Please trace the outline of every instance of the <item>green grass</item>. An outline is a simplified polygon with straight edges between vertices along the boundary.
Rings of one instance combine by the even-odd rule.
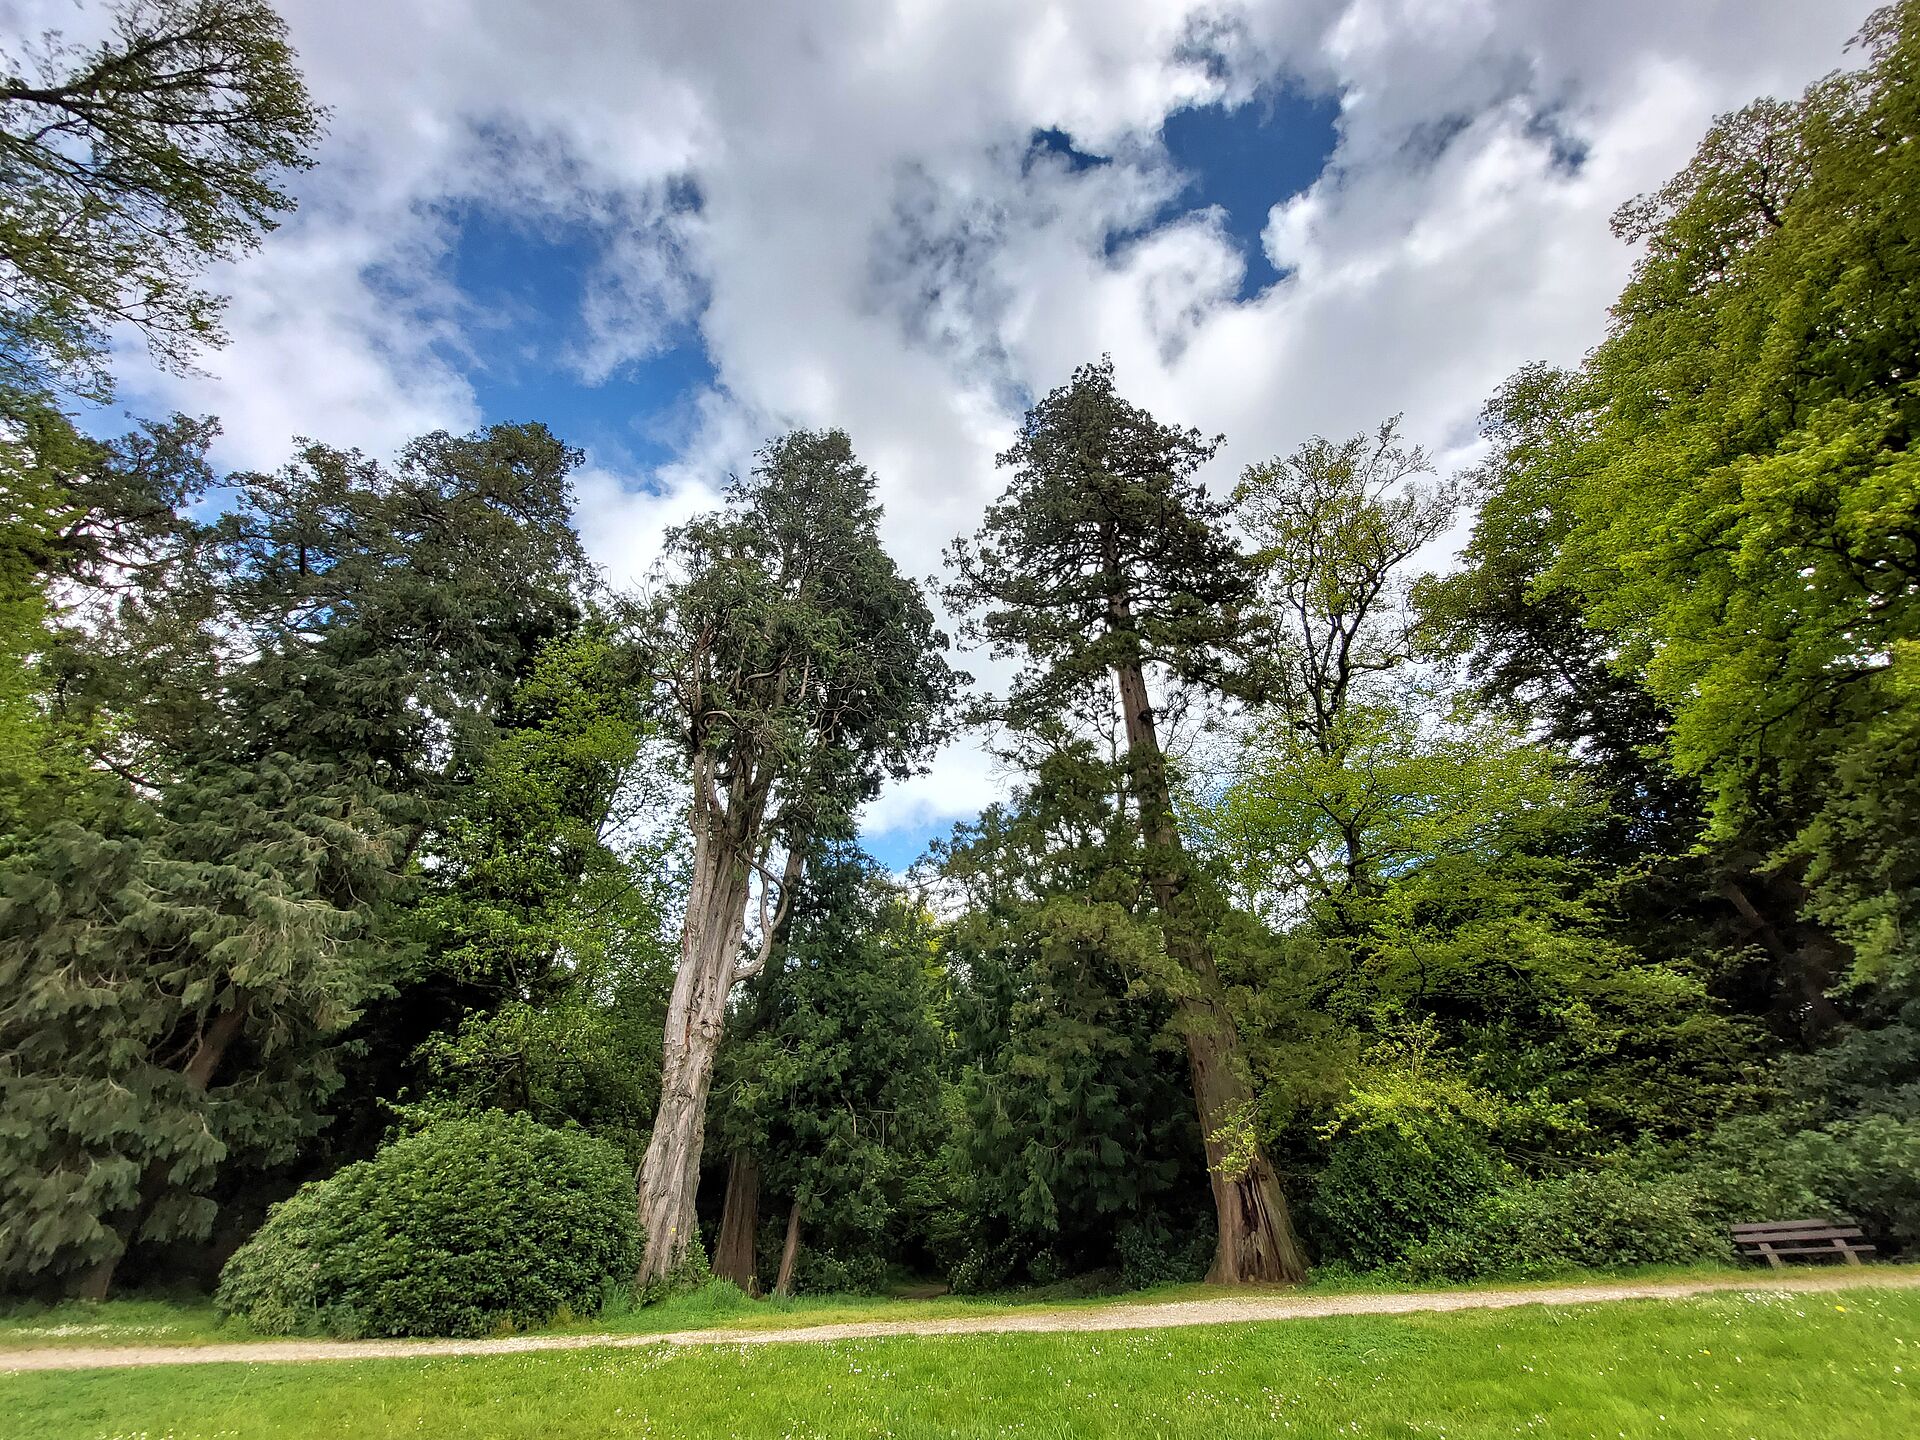
[[[942,1296],[930,1299],[837,1295],[751,1300],[723,1282],[649,1306],[620,1309],[541,1327],[532,1333],[589,1334],[651,1334],[700,1329],[756,1330],[877,1321],[905,1322],[1050,1310],[1083,1310],[1118,1304],[1162,1303],[1274,1293],[1332,1295],[1386,1290],[1439,1292],[1484,1287],[1451,1285],[1409,1286],[1389,1275],[1328,1270],[1303,1287],[1282,1288],[1239,1287],[1229,1291],[1200,1284],[1169,1285],[1127,1293],[1086,1293],[1082,1287],[1067,1285],[984,1296]],[[24,1348],[180,1345],[279,1340],[287,1337],[259,1336],[242,1322],[223,1319],[203,1296],[174,1299],[141,1297],[100,1303],[25,1304],[0,1309],[0,1352]],[[1520,1289],[1612,1280],[1683,1281],[1745,1273],[1764,1285],[1766,1272],[1694,1265],[1590,1272],[1539,1280],[1494,1283],[1500,1288]]]
[[[140,1297],[96,1303],[71,1301],[50,1305],[19,1303],[0,1310],[0,1351],[23,1348],[164,1345],[189,1345],[256,1338],[247,1326],[223,1320],[207,1297],[180,1298]]]
[[[459,1436],[472,1440],[543,1437],[1112,1437],[1366,1436],[1747,1437],[1829,1440],[1920,1434],[1920,1399],[1909,1386],[1920,1355],[1920,1295],[1897,1290],[1812,1295],[1755,1294],[1561,1308],[1199,1327],[1150,1332],[901,1339],[769,1347],[597,1350],[496,1357],[25,1374],[0,1379],[0,1406],[17,1434],[43,1440],[200,1440],[204,1437]]]
[[[1038,1310],[1080,1311],[1113,1306],[1237,1298],[1388,1292],[1431,1293],[1489,1288],[1522,1290],[1614,1281],[1687,1281],[1747,1274],[1758,1284],[1766,1284],[1763,1272],[1726,1266],[1700,1265],[1684,1267],[1637,1267],[1472,1286],[1453,1284],[1410,1285],[1388,1274],[1330,1271],[1301,1286],[1244,1286],[1225,1288],[1198,1283],[1170,1284],[1139,1291],[1087,1293],[1067,1285],[979,1296],[942,1296],[930,1299],[904,1299],[881,1296],[832,1295],[752,1300],[722,1281],[648,1307],[613,1312],[547,1328],[554,1333],[652,1334],[703,1329],[761,1330],[876,1321],[902,1322],[1013,1314]]]

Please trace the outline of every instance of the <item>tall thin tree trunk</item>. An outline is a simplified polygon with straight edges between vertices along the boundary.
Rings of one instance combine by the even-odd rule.
[[[692,816],[695,850],[679,963],[666,1017],[660,1102],[652,1135],[637,1177],[638,1216],[646,1237],[635,1283],[643,1286],[667,1278],[687,1257],[696,1233],[695,1197],[704,1141],[704,1120],[714,1061],[723,1032],[726,1002],[734,981],[751,883],[751,837],[756,829],[760,808],[734,793],[724,815],[711,798],[711,760],[696,760]]]
[[[789,1212],[774,1294],[783,1297],[792,1295],[799,1242],[801,1217],[801,1201],[797,1195],[793,1200]]]
[[[1213,1283],[1294,1283],[1306,1279],[1307,1267],[1277,1175],[1251,1131],[1252,1087],[1238,1031],[1224,1002],[1211,948],[1186,891],[1191,871],[1175,824],[1165,764],[1142,666],[1120,665],[1116,672],[1147,853],[1147,879],[1161,914],[1166,948],[1194,981],[1191,993],[1178,997],[1175,1011],[1187,1045],[1192,1085],[1216,1210],[1218,1244],[1206,1279]],[[1125,599],[1115,599],[1109,607],[1115,629],[1131,628]]]
[[[726,1195],[712,1268],[717,1276],[732,1281],[750,1296],[759,1294],[755,1269],[755,1245],[757,1233],[760,1184],[759,1166],[751,1150],[742,1145],[734,1151],[730,1165]]]
[[[729,1167],[727,1186],[713,1264],[714,1273],[731,1280],[750,1296],[758,1296],[756,1247],[761,1174],[757,1156],[744,1146],[735,1149]],[[767,962],[756,979],[748,1033],[753,1033],[772,1023],[780,968],[773,961],[773,952],[783,942],[793,920],[793,900],[802,877],[808,848],[803,836],[790,836],[781,882],[781,903],[767,952]]]

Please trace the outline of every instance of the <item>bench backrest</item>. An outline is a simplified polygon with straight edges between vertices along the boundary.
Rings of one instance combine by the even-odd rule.
[[[1737,1225],[1729,1227],[1732,1238],[1739,1244],[1757,1244],[1764,1241],[1779,1241],[1800,1242],[1863,1239],[1865,1233],[1859,1228],[1824,1219],[1801,1220]]]

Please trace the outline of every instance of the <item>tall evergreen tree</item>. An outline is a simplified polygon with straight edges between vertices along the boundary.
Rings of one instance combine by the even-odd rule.
[[[1192,1202],[1203,1181],[1201,1140],[1165,985],[1151,983],[1168,968],[1151,895],[1141,881],[1138,825],[1125,804],[1125,768],[1086,739],[1055,731],[1024,756],[1033,779],[1011,803],[993,807],[934,847],[928,868],[946,915],[939,939],[951,991],[948,1009],[956,1066],[946,1172],[948,1202],[930,1236],[957,1289],[991,1289],[1016,1279],[1050,1282],[1077,1271],[1117,1268],[1134,1280],[1193,1278],[1178,1262],[1212,1237],[1210,1218]]]
[[[1084,366],[1029,411],[1016,442],[999,460],[1014,476],[973,541],[954,544],[949,601],[977,613],[970,628],[999,652],[1027,660],[1009,696],[1008,719],[1029,728],[1111,677],[1126,738],[1129,790],[1143,838],[1143,869],[1157,909],[1165,949],[1181,967],[1174,1000],[1186,1045],[1215,1203],[1219,1239],[1210,1279],[1228,1283],[1300,1280],[1306,1269],[1277,1176],[1252,1128],[1253,1094],[1240,1040],[1223,997],[1193,867],[1179,832],[1149,675],[1171,686],[1219,683],[1241,609],[1254,599],[1254,572],[1224,530],[1225,511],[1193,478],[1219,443],[1157,421],[1116,394],[1110,361]]]
[[[106,565],[39,663],[55,675],[53,720],[75,734],[87,764],[52,778],[22,811],[60,817],[9,831],[0,881],[0,1062],[9,1077],[0,1117],[0,1185],[10,1217],[0,1270],[13,1285],[67,1275],[89,1293],[104,1293],[129,1243],[205,1231],[210,1181],[235,1157],[274,1158],[319,1124],[318,1103],[336,1084],[339,1037],[362,1005],[399,975],[382,917],[448,788],[493,729],[501,704],[547,634],[571,622],[585,565],[568,520],[568,473],[578,457],[540,428],[503,426],[473,437],[429,436],[409,447],[394,470],[318,446],[277,476],[237,476],[234,507],[209,525],[182,513],[204,482],[204,431],[191,441],[127,446],[131,475],[101,533],[155,535],[139,565]]]
[[[930,918],[869,859],[852,846],[832,846],[812,859],[785,932],[745,1009],[751,1026],[731,1040],[720,1058],[713,1117],[737,1157],[747,1155],[772,1193],[789,1199],[774,1290],[789,1294],[802,1279],[816,1289],[877,1289],[889,1264],[904,1256],[910,1223],[923,1218],[931,1166],[943,1135],[941,1068],[944,1057]],[[734,1222],[747,1251],[744,1264],[722,1265],[729,1238],[723,1217],[714,1270],[754,1288],[758,1228],[741,1207]]]
[[[842,431],[794,432],[768,446],[752,476],[733,485],[726,511],[696,520],[670,536],[662,583],[644,623],[644,641],[654,657],[662,724],[683,749],[693,789],[687,813],[693,852],[679,963],[665,1027],[660,1108],[639,1177],[639,1205],[647,1242],[638,1280],[650,1284],[677,1270],[695,1237],[695,1202],[709,1089],[733,986],[763,970],[808,845],[849,830],[854,811],[888,775],[905,775],[935,739],[953,684],[932,617],[916,584],[901,576],[880,544],[872,480]],[[748,912],[758,894],[759,927],[753,955],[742,954]],[[790,860],[776,877],[773,856],[782,849]]]

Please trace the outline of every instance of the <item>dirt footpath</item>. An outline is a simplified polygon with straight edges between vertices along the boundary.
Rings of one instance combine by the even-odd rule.
[[[228,1363],[268,1363],[448,1356],[502,1355],[542,1351],[670,1345],[753,1345],[894,1337],[1009,1333],[1117,1331],[1231,1323],[1278,1321],[1346,1315],[1378,1315],[1683,1297],[1713,1292],[1820,1292],[1856,1288],[1920,1288],[1920,1269],[1847,1268],[1825,1271],[1721,1277],[1688,1281],[1597,1283],[1540,1288],[1297,1296],[1275,1295],[1018,1312],[936,1319],[830,1324],[754,1330],[711,1329],[649,1334],[533,1335],[496,1339],[450,1340],[285,1341],[162,1347],[47,1348],[0,1352],[0,1372]]]

